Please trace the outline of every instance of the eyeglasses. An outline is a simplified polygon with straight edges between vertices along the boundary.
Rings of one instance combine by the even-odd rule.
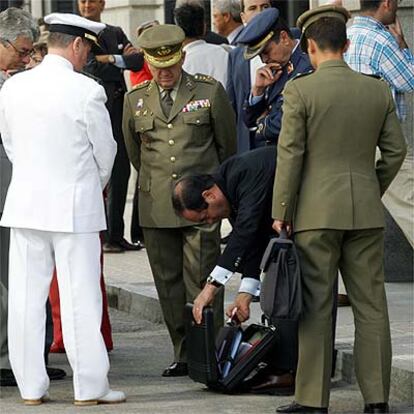
[[[33,55],[34,51],[33,49],[27,50],[20,50],[16,48],[14,44],[10,41],[6,39],[5,40],[8,44],[12,46],[12,47],[18,55],[20,58],[24,58],[30,56],[30,57]]]

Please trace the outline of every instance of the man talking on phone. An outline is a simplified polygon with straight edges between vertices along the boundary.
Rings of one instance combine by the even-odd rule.
[[[281,108],[283,103],[282,92],[287,81],[300,73],[309,72],[312,68],[308,56],[301,50],[298,39],[294,39],[292,32],[280,16],[277,8],[269,8],[254,17],[241,34],[238,40],[239,44],[245,45],[244,58],[249,60],[259,55],[265,66],[261,67],[256,71],[256,76],[250,94],[245,103],[242,116],[246,125],[250,130],[255,131],[254,146],[256,148],[268,145],[276,145],[278,138],[281,124],[282,112]]]

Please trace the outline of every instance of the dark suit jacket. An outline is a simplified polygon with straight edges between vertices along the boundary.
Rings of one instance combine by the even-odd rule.
[[[209,31],[205,34],[204,39],[207,43],[220,45],[223,44],[228,44],[228,42],[227,38],[220,35],[214,32],[210,31]]]
[[[231,157],[221,165],[215,177],[215,181],[229,202],[231,207],[230,221],[233,227],[232,233],[224,251],[218,261],[218,265],[232,271],[242,273],[242,277],[250,277],[259,279],[260,273],[260,263],[270,237],[273,233],[271,212],[272,204],[272,193],[274,177],[276,166],[276,147],[266,147]]]
[[[237,129],[237,152],[242,153],[251,149],[250,138],[252,135],[243,120],[242,115],[243,106],[250,92],[250,66],[249,61],[245,60],[243,56],[243,47],[237,47],[229,52],[228,69],[228,74],[226,90],[236,115]]]
[[[114,135],[118,142],[122,133],[121,127],[122,120],[123,97],[127,89],[123,74],[123,70],[112,64],[108,63],[102,64],[95,59],[95,55],[90,53],[87,64],[84,68],[85,71],[102,80],[108,100],[106,105],[110,114],[114,132]],[[109,54],[118,55],[122,55],[125,47],[130,42],[120,27],[108,25],[99,35],[98,42],[101,49],[96,55],[105,55]],[[142,54],[135,54],[123,57],[127,69],[137,71],[143,67],[144,60]]]
[[[246,98],[243,108],[242,115],[243,120],[248,128],[257,127],[254,139],[254,145],[256,148],[266,145],[276,145],[281,127],[282,113],[282,105],[283,101],[282,92],[287,81],[300,73],[305,73],[311,71],[312,67],[307,54],[303,53],[299,45],[292,55],[290,61],[293,66],[293,71],[287,74],[287,65],[284,69],[281,78],[275,83],[267,88],[264,98],[259,102],[253,105],[249,105],[249,97]]]

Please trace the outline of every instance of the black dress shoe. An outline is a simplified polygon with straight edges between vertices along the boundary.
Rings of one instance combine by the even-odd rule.
[[[0,369],[0,386],[16,386],[17,384],[13,373],[11,369]],[[66,372],[62,369],[54,368],[50,367],[46,367],[46,370],[50,380],[58,380],[62,379],[66,376]]]
[[[299,404],[295,402],[294,402],[289,405],[281,406],[276,409],[276,413],[328,413],[328,408],[318,407],[314,407],[304,406]]]
[[[283,395],[293,395],[295,390],[295,380],[294,375],[288,372],[280,375],[271,374],[263,376],[257,380],[253,379],[250,386],[250,392],[256,394]]]
[[[389,407],[388,403],[372,403],[370,404],[366,404],[364,408],[364,413],[389,413]]]
[[[125,252],[125,249],[121,247],[118,243],[109,242],[105,242],[103,245],[103,252],[106,253],[121,253]]]
[[[49,367],[46,367],[46,370],[50,380],[58,380],[62,379],[66,376],[66,372],[62,369]]]
[[[17,384],[13,373],[11,369],[0,369],[0,386],[17,386]]]
[[[138,251],[145,247],[140,243],[129,243],[126,239],[122,239],[116,243],[126,251]]]
[[[162,376],[165,377],[170,377],[187,376],[188,374],[188,368],[187,363],[178,362],[174,362],[168,367],[163,371]]]

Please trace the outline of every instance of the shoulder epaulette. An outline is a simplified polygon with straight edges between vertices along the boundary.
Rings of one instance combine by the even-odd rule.
[[[102,86],[103,85],[103,81],[99,78],[95,76],[90,73],[83,70],[79,72],[81,73],[81,74],[91,79],[92,79]]]
[[[133,86],[132,90],[139,89],[144,87],[151,81],[149,80],[144,80],[144,81]]]
[[[208,75],[198,73],[194,75],[194,79],[197,81],[206,82],[206,83],[210,83],[212,84],[218,82],[214,78]]]
[[[151,81],[147,80],[146,80],[142,82],[133,86],[131,90],[127,91],[126,95],[132,94],[133,93],[144,88],[144,87],[148,87]]]
[[[380,80],[385,80],[382,77],[376,74],[370,74],[362,73],[361,71],[361,74]]]
[[[307,76],[315,72],[313,70],[309,70],[311,71],[296,74],[293,78],[289,79],[292,81],[297,79],[300,78]]]

